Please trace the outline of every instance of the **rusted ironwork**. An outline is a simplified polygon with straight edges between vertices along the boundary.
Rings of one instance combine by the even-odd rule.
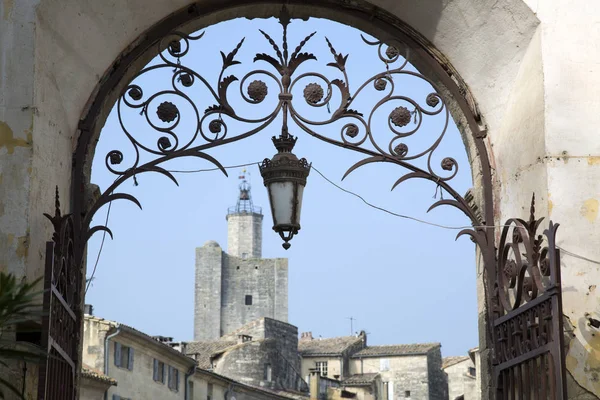
[[[286,10],[281,14],[282,40],[278,42],[269,34],[261,32],[271,47],[271,54],[259,53],[253,59],[266,67],[244,74],[241,79],[228,74],[230,67],[242,63],[237,55],[245,40],[229,52],[221,53],[222,69],[212,86],[208,79],[187,66],[185,56],[202,35],[191,35],[175,30],[201,15],[213,13],[225,7],[218,2],[203,2],[176,13],[148,31],[140,42],[126,51],[99,85],[97,93],[79,126],[81,133],[74,158],[73,219],[76,233],[73,238],[76,265],[82,265],[87,240],[96,232],[104,231],[113,236],[108,226],[89,226],[96,212],[113,200],[127,199],[141,207],[137,199],[129,194],[116,192],[125,181],[141,173],[158,172],[176,182],[175,177],[161,165],[177,157],[198,157],[213,163],[226,174],[222,165],[206,152],[210,149],[247,138],[268,127],[280,116],[293,121],[301,130],[327,143],[364,154],[366,158],[349,168],[345,176],[361,166],[376,162],[393,163],[405,169],[393,187],[407,180],[417,178],[433,181],[452,198],[435,202],[430,209],[443,205],[458,207],[471,221],[474,227],[458,233],[470,235],[480,248],[484,265],[484,282],[487,310],[487,340],[495,356],[494,367],[499,398],[527,398],[527,387],[545,387],[550,375],[532,386],[518,385],[514,371],[527,369],[522,362],[529,360],[529,371],[541,371],[551,357],[554,376],[564,375],[564,358],[556,356],[562,349],[561,320],[559,256],[553,242],[557,225],[550,224],[546,238],[551,244],[546,252],[540,246],[538,262],[553,264],[555,269],[555,287],[538,288],[536,279],[519,279],[524,258],[500,264],[503,244],[496,250],[492,225],[494,220],[491,170],[484,140],[486,133],[479,125],[481,118],[469,90],[447,60],[424,38],[394,17],[372,7],[367,10],[344,1],[328,0],[288,0],[297,7],[314,6],[348,14],[365,22],[375,20],[378,27],[389,35],[385,41],[363,39],[366,45],[373,47],[384,68],[357,87],[350,86],[346,68],[349,55],[338,52],[329,39],[321,42],[331,54],[329,66],[334,78],[324,71],[296,73],[302,63],[303,70],[317,59],[314,55],[302,51],[308,41],[316,41],[315,34],[308,34],[292,52],[288,47],[287,32],[291,19]],[[122,131],[134,150],[127,158],[121,150],[113,150],[105,155],[105,165],[117,178],[89,208],[85,197],[86,163],[103,118],[105,101],[136,61],[150,46],[156,46],[159,62],[139,71],[121,93],[117,105]],[[473,207],[473,195],[462,197],[449,185],[458,171],[458,163],[451,157],[437,157],[436,150],[443,139],[450,119],[449,109],[435,81],[408,68],[403,52],[407,48],[430,69],[463,111],[472,135],[482,179],[481,194],[482,210]],[[508,348],[509,358],[501,358],[498,354],[513,316],[538,321],[541,314],[550,316],[552,331],[551,341],[530,351],[519,342],[519,354]],[[442,117],[446,121],[427,148],[418,151],[410,148],[404,139],[423,131],[422,122],[432,116]],[[246,119],[232,107],[231,90],[237,84],[242,101],[251,106],[277,96],[276,105],[264,115]],[[432,85],[433,91],[421,99],[412,99],[400,93],[400,77],[417,78]],[[168,90],[146,93],[143,83],[135,81],[162,69],[171,86]],[[386,117],[391,140],[384,141],[372,124],[375,111],[390,104],[395,106]],[[366,92],[370,86],[382,96],[375,106],[367,110],[354,106],[355,100]],[[298,101],[315,108],[331,107],[331,114],[324,120],[313,120],[299,111]],[[505,308],[500,291],[507,283],[511,291],[521,284],[519,301],[514,309]],[[215,100],[205,111],[194,102],[188,92],[204,87]],[[141,115],[130,130],[121,114],[125,109],[138,111]],[[233,136],[228,130],[228,121],[245,125],[249,128]],[[191,117],[194,121],[192,134],[181,134],[182,120]],[[346,121],[335,137],[327,136],[333,123]],[[517,271],[517,279],[499,278],[506,272]],[[534,362],[531,351],[546,352]],[[523,277],[534,277],[526,271],[532,269],[527,262]],[[139,128],[143,121],[149,128],[142,134]],[[520,245],[534,237],[538,224],[533,231]],[[155,135],[152,143],[148,144],[148,130]],[[545,296],[550,298],[550,315],[546,308]],[[251,4],[252,0],[239,0],[239,4]],[[522,220],[508,220],[517,225]],[[534,316],[526,318],[527,309]],[[517,341],[507,340],[511,347]],[[553,392],[560,396],[561,388]]]
[[[563,337],[563,323],[560,269],[560,252],[555,243],[556,233],[559,225],[550,221],[542,236],[538,231],[544,218],[535,219],[535,196],[532,200],[529,220],[509,219],[504,226],[497,252],[498,268],[497,280],[494,285],[494,317],[493,326],[495,342],[493,347],[494,353],[494,375],[498,399],[566,399],[566,384]]]
[[[178,32],[170,33],[156,44],[159,61],[139,71],[122,93],[116,107],[122,132],[134,151],[127,157],[118,148],[105,154],[105,167],[117,177],[83,218],[83,226],[87,227],[98,209],[113,200],[126,199],[140,205],[132,195],[114,192],[125,181],[141,173],[152,172],[163,174],[176,183],[176,178],[161,165],[168,161],[182,157],[197,157],[209,161],[227,175],[221,163],[207,152],[211,149],[245,139],[267,128],[279,117],[283,118],[282,134],[287,135],[288,118],[300,129],[324,142],[360,153],[367,157],[347,169],[344,178],[359,167],[378,162],[395,164],[407,171],[393,184],[392,189],[409,179],[425,179],[433,182],[453,198],[434,203],[430,209],[443,205],[451,205],[463,211],[475,226],[479,224],[479,219],[466,200],[448,184],[458,173],[458,163],[453,157],[437,157],[436,151],[446,134],[451,118],[447,105],[431,79],[408,68],[408,61],[395,46],[362,37],[364,44],[374,48],[376,57],[382,62],[382,70],[352,89],[346,68],[348,55],[338,51],[326,37],[322,43],[331,56],[327,71],[297,72],[300,66],[305,70],[317,56],[302,51],[317,32],[309,33],[293,50],[289,49],[287,33],[291,20],[284,6],[279,20],[283,29],[279,44],[269,33],[259,30],[272,49],[272,55],[258,52],[252,60],[266,69],[254,69],[239,78],[228,74],[229,68],[242,63],[237,56],[244,43],[244,38],[228,53],[221,52],[222,67],[215,84],[186,64],[186,57],[195,42],[201,40],[203,33],[194,36]],[[278,98],[270,112],[249,118],[231,105],[232,86],[239,85],[239,99],[250,105],[260,104],[272,95]],[[442,119],[438,133],[426,132],[433,140],[422,149],[412,150],[405,142],[407,138],[422,132],[423,121],[437,116]],[[401,79],[405,77],[415,78],[431,85],[434,90],[420,99],[414,99],[401,92]],[[332,111],[324,119],[314,120],[298,111],[298,100],[316,108],[328,107]],[[366,89],[372,85],[381,97],[372,108],[364,110],[353,109],[357,100],[373,94]],[[170,83],[168,89],[148,93],[143,86],[148,76]],[[200,90],[205,90],[215,103],[202,111],[192,96]],[[375,125],[382,117],[375,114],[389,105],[396,106],[387,116],[387,131],[376,131]],[[343,123],[337,138],[328,135],[336,121]],[[98,231],[111,231],[105,226],[96,226],[89,229],[87,237]],[[230,133],[228,124],[238,123],[235,135]],[[269,94],[269,87],[262,79],[268,80],[277,91]],[[130,118],[132,109],[139,114],[139,118]],[[156,138],[154,142],[147,141],[152,131]],[[417,160],[424,160],[425,167],[418,166]],[[391,140],[383,138],[391,133]],[[329,70],[335,76],[327,77]],[[433,164],[436,158],[440,165]]]
[[[80,335],[81,317],[80,302],[82,291],[82,276],[81,265],[75,261],[74,244],[74,231],[73,219],[71,215],[61,215],[58,188],[56,188],[55,209],[54,215],[44,214],[51,222],[54,228],[53,240],[46,243],[46,255],[43,309],[45,314],[42,323],[42,346],[47,349],[49,356],[44,364],[40,368],[38,390],[38,399],[43,400],[66,399],[77,399],[77,389],[76,384],[80,366],[78,353],[81,341]]]

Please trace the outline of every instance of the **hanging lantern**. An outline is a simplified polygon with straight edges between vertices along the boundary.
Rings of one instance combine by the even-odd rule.
[[[309,174],[311,166],[305,158],[299,159],[292,152],[297,138],[286,133],[272,138],[273,142],[278,152],[271,160],[265,159],[259,168],[269,195],[269,199],[274,223],[273,230],[277,232],[284,241],[282,246],[287,250],[291,246],[289,242],[300,229],[300,219],[303,191],[306,184],[306,179]]]

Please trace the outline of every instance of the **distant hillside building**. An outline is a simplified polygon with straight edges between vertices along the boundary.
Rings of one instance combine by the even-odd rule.
[[[284,258],[270,259],[262,259],[262,228],[263,214],[260,208],[253,205],[250,185],[243,173],[240,177],[239,195],[236,206],[229,208],[227,215],[228,231],[227,252],[224,252],[217,242],[209,241],[196,250],[194,340],[199,341],[212,341],[230,333],[250,322],[265,317],[284,322],[288,322],[288,260]]]

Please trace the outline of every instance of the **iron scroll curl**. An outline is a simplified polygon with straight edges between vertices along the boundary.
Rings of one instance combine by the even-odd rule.
[[[141,173],[152,172],[163,174],[177,184],[177,180],[162,164],[179,157],[197,157],[210,162],[227,175],[224,165],[208,153],[210,149],[245,139],[265,129],[282,116],[282,130],[288,130],[288,121],[292,121],[303,131],[324,142],[363,154],[365,158],[348,168],[342,179],[361,166],[377,162],[392,163],[404,168],[404,172],[392,186],[392,190],[409,179],[425,179],[433,182],[452,197],[434,203],[429,210],[442,205],[450,205],[459,209],[469,218],[475,228],[458,234],[469,234],[479,242],[486,241],[485,228],[478,227],[482,222],[463,197],[449,185],[460,169],[454,157],[442,157],[438,167],[436,151],[447,133],[451,117],[447,104],[432,80],[408,67],[408,57],[401,54],[402,43],[388,44],[361,36],[363,44],[374,49],[384,68],[352,90],[347,69],[348,55],[338,51],[326,36],[324,43],[332,58],[324,70],[305,71],[318,58],[305,50],[307,43],[315,40],[316,32],[309,33],[293,50],[289,47],[287,34],[291,20],[284,6],[279,20],[282,28],[282,39],[279,45],[266,31],[258,30],[270,45],[271,53],[257,53],[252,61],[259,67],[246,72],[241,78],[229,73],[231,67],[242,63],[237,56],[244,43],[243,37],[229,53],[221,52],[222,66],[215,86],[211,85],[208,79],[185,63],[192,47],[205,34],[190,35],[176,31],[156,42],[158,61],[137,72],[119,97],[116,108],[120,127],[131,151],[113,149],[105,155],[105,166],[116,178],[89,210],[82,220],[86,241],[96,232],[105,231],[112,236],[110,229],[102,225],[90,227],[93,216],[99,209],[113,200],[124,199],[141,206],[138,200],[130,194],[116,192],[123,182]],[[424,131],[424,121],[431,117],[442,118],[439,130],[430,143],[421,149],[413,151],[405,140]],[[400,92],[402,77],[416,78],[431,86],[434,90],[421,99],[414,99]],[[245,117],[230,98],[237,92],[242,104],[255,105],[277,96],[273,106],[259,116]],[[144,79],[157,72],[168,85],[166,89],[152,91],[145,90]],[[358,110],[357,99],[372,94],[366,89],[374,89],[379,98],[369,110]],[[327,117],[315,120],[301,110],[307,105],[313,108],[331,108]],[[203,111],[193,97],[201,90],[215,102]],[[392,109],[387,116],[387,133],[375,126],[380,119],[381,110]],[[324,134],[322,129],[331,127],[335,123],[342,123],[337,138]],[[133,124],[127,116],[133,110],[141,116]],[[229,122],[237,124],[235,135],[229,128]],[[424,164],[417,165],[416,160],[425,160]],[[384,134],[392,136],[381,142]],[[237,85],[239,90],[231,90]]]

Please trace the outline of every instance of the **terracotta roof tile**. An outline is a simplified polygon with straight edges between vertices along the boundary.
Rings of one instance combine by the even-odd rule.
[[[82,377],[106,383],[114,386],[118,385],[116,380],[89,366],[85,364],[82,367],[81,375]]]
[[[423,355],[434,348],[442,346],[440,343],[424,343],[420,344],[407,344],[391,345],[369,346],[352,355],[352,358],[372,357],[389,356]]]

